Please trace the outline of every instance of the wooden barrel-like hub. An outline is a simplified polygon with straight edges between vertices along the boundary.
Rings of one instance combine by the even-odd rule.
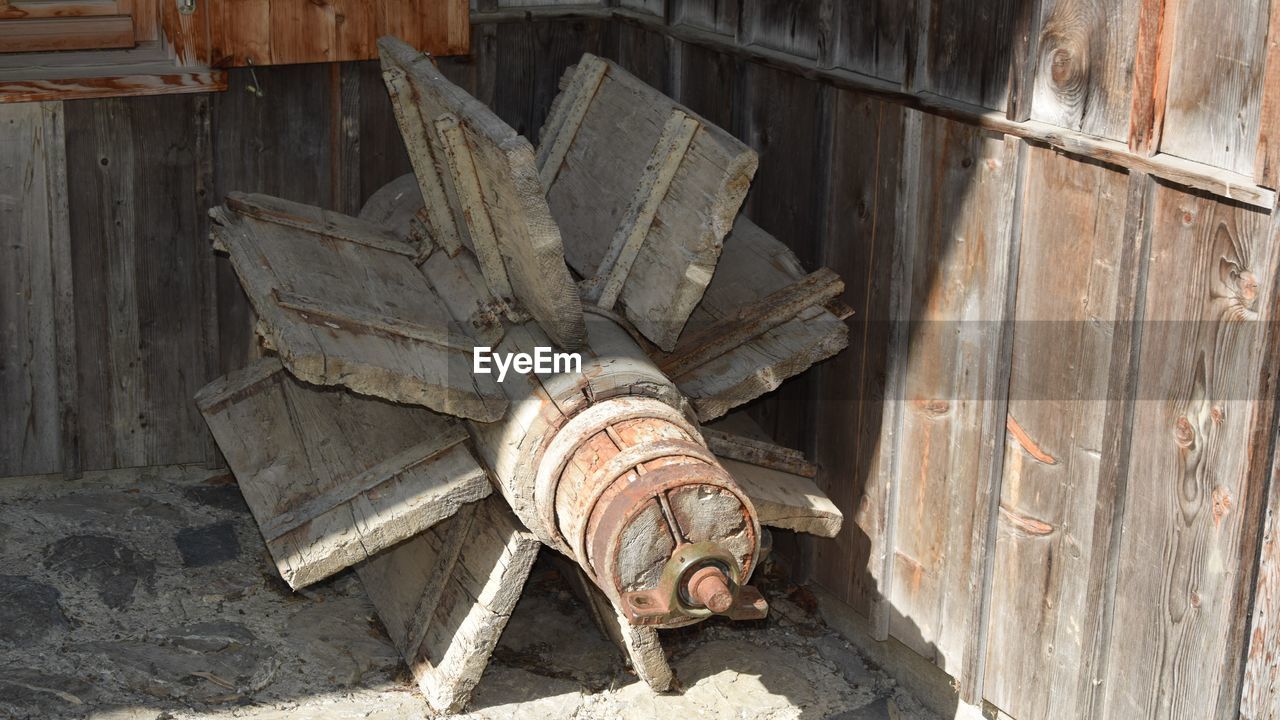
[[[595,583],[630,617],[627,597],[657,593],[660,612],[630,619],[660,626],[685,624],[710,614],[729,612],[732,601],[757,563],[760,528],[749,500],[706,448],[697,429],[675,408],[649,397],[621,397],[599,402],[571,419],[557,434],[539,466],[539,500],[553,498],[552,503],[538,503],[563,543]],[[677,577],[669,577],[678,548],[700,548]]]

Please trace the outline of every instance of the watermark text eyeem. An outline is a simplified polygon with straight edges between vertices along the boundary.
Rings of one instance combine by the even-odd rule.
[[[502,383],[510,369],[520,374],[536,373],[541,374],[558,374],[581,373],[581,354],[570,352],[557,352],[551,347],[535,347],[533,353],[512,353],[494,352],[492,348],[487,346],[476,346],[473,350],[473,373],[477,375],[490,375],[497,369],[497,381]]]

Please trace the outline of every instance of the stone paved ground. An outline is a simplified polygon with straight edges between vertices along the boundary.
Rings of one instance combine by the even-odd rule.
[[[378,718],[384,720],[431,717],[353,576],[347,572],[302,593],[293,593],[277,576],[251,518],[230,476],[197,468],[170,467],[92,474],[75,483],[47,477],[0,480],[0,718],[90,717],[105,720],[177,720],[189,718]],[[867,666],[857,652],[803,608],[804,591],[776,589],[771,619],[751,624],[708,622],[664,637],[684,692],[656,695],[636,679],[564,586],[551,563],[540,561],[464,718],[843,718],[847,720],[927,720],[928,714],[879,670]]]

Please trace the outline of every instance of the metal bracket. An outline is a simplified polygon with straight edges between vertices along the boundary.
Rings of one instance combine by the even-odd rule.
[[[622,594],[622,613],[632,625],[660,625],[687,619],[723,615],[735,620],[763,619],[768,614],[768,604],[756,588],[743,584],[737,560],[718,544],[709,542],[680,545],[665,566],[657,588]],[[720,587],[720,593],[702,591],[704,582],[710,578],[710,585]],[[726,592],[730,596],[726,599],[721,595]]]

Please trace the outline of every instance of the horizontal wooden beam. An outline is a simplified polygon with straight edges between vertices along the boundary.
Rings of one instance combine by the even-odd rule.
[[[668,25],[662,17],[625,8],[610,8],[593,5],[561,5],[557,6],[534,6],[472,13],[472,25],[557,19],[613,18],[674,39],[844,89],[850,90],[949,119],[1051,146],[1065,152],[1131,170],[1138,170],[1167,181],[1217,195],[1270,212],[1275,202],[1275,191],[1259,186],[1250,176],[1164,153],[1146,155],[1130,151],[1126,143],[1108,139],[1034,120],[1010,120],[1004,112],[986,109],[923,91],[906,91],[897,83],[843,69],[821,67],[817,61],[758,46],[739,44],[734,37],[680,24]]]
[[[59,100],[185,93],[198,93],[223,91],[227,89],[226,71],[205,70],[196,72],[161,74],[138,74],[84,78],[67,78],[57,79],[0,81],[0,103],[29,102]]]
[[[0,20],[19,19],[73,17],[94,17],[115,15],[120,14],[120,6],[116,0],[85,0],[73,2],[57,2],[53,3],[25,2],[17,4],[9,3],[0,0]]]

